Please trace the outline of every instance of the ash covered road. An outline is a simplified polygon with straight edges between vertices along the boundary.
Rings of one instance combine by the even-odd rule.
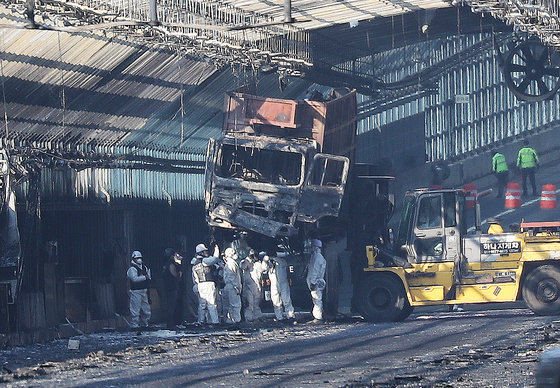
[[[560,317],[538,317],[518,304],[506,309],[500,306],[492,310],[469,310],[457,313],[419,309],[402,323],[371,324],[359,321],[335,322],[317,325],[305,324],[282,326],[266,323],[260,326],[265,328],[243,327],[228,329],[187,329],[176,333],[163,330],[144,333],[140,336],[130,333],[105,333],[79,337],[82,346],[78,352],[66,349],[67,341],[0,351],[1,368],[0,381],[9,386],[82,386],[86,387],[135,386],[168,386],[289,387],[314,386],[337,387],[525,387],[534,385],[534,374],[538,355],[560,339]]]

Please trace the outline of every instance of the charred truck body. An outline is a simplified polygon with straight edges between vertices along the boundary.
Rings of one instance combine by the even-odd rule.
[[[327,261],[327,308],[336,313],[336,298],[340,276],[338,253],[332,249],[334,242],[348,235],[355,236],[361,222],[348,222],[349,215],[361,211],[355,209],[356,203],[353,193],[360,194],[360,203],[371,203],[372,197],[382,193],[388,198],[389,177],[372,176],[373,166],[352,166],[355,148],[357,106],[355,92],[344,89],[332,90],[326,101],[288,100],[261,97],[232,91],[226,95],[222,136],[218,139],[211,139],[208,147],[205,188],[205,203],[208,223],[218,243],[239,245],[239,239],[245,240],[252,249],[272,251],[279,245],[291,252],[289,259],[289,270],[293,287],[305,287],[305,270],[308,260],[307,243],[309,238],[321,238],[326,245],[325,254]],[[351,189],[357,179],[361,180],[369,193]]]

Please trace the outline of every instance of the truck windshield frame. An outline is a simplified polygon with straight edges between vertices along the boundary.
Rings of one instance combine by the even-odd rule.
[[[215,172],[218,177],[228,179],[240,179],[238,180],[285,186],[296,186],[301,185],[304,177],[303,171],[304,155],[301,153],[269,148],[260,148],[243,145],[235,145],[225,143],[221,145],[218,158],[218,162],[215,167]]]

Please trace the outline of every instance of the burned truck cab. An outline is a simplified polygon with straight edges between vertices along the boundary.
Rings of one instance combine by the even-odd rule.
[[[246,229],[272,237],[289,237],[295,233],[293,219],[298,208],[300,191],[305,179],[306,166],[308,158],[312,158],[316,148],[313,141],[300,141],[296,142],[267,137],[259,138],[252,136],[235,137],[225,135],[216,142],[211,141],[208,156],[214,166],[207,168],[207,179],[211,186],[207,201],[208,221],[210,226],[229,229],[234,228]]]
[[[297,236],[302,223],[313,224],[325,217],[338,217],[342,201],[354,144],[356,109],[354,92],[345,90],[328,102],[285,100],[261,97],[240,93],[228,93],[226,97],[224,121],[222,136],[217,139],[210,139],[208,147],[205,183],[205,202],[208,224],[214,228],[251,232],[274,239]],[[328,113],[337,110],[336,118]]]

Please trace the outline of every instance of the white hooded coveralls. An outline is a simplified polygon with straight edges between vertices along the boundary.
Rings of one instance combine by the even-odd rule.
[[[314,247],[312,253],[308,269],[308,274],[306,280],[311,293],[313,304],[312,314],[315,319],[323,319],[323,304],[322,299],[323,293],[323,289],[319,289],[316,287],[318,279],[324,279],[326,268],[326,261],[318,247]],[[312,285],[315,285],[314,289],[312,291]]]
[[[266,260],[269,270],[269,277],[271,284],[271,298],[274,308],[275,315],[277,320],[281,320],[287,318],[291,319],[295,317],[294,309],[292,304],[289,284],[287,274],[287,261],[284,259],[285,253],[277,253],[277,256],[274,258],[275,264],[270,260]]]
[[[240,269],[236,259],[237,255],[233,256],[234,257],[225,256],[224,269],[223,276],[225,285],[222,291],[223,295],[224,313],[226,322],[231,323],[237,323],[241,321],[241,294],[242,290],[241,275]]]
[[[242,294],[244,305],[244,315],[246,321],[252,321],[262,317],[262,312],[260,308],[260,304],[262,296],[261,291],[262,293],[262,274],[268,270],[268,266],[264,263],[258,260],[252,261],[251,257],[248,257],[241,261],[240,266],[242,273],[242,279],[243,285]]]
[[[216,301],[216,287],[214,281],[202,281],[205,279],[199,279],[195,266],[211,267],[215,265],[219,260],[213,256],[205,257],[201,255],[196,255],[196,257],[192,259],[191,263],[193,267],[192,272],[194,288],[196,287],[196,292],[199,298],[198,315],[198,322],[203,324],[206,320],[206,313],[208,313],[211,323],[215,324],[219,323]]]

